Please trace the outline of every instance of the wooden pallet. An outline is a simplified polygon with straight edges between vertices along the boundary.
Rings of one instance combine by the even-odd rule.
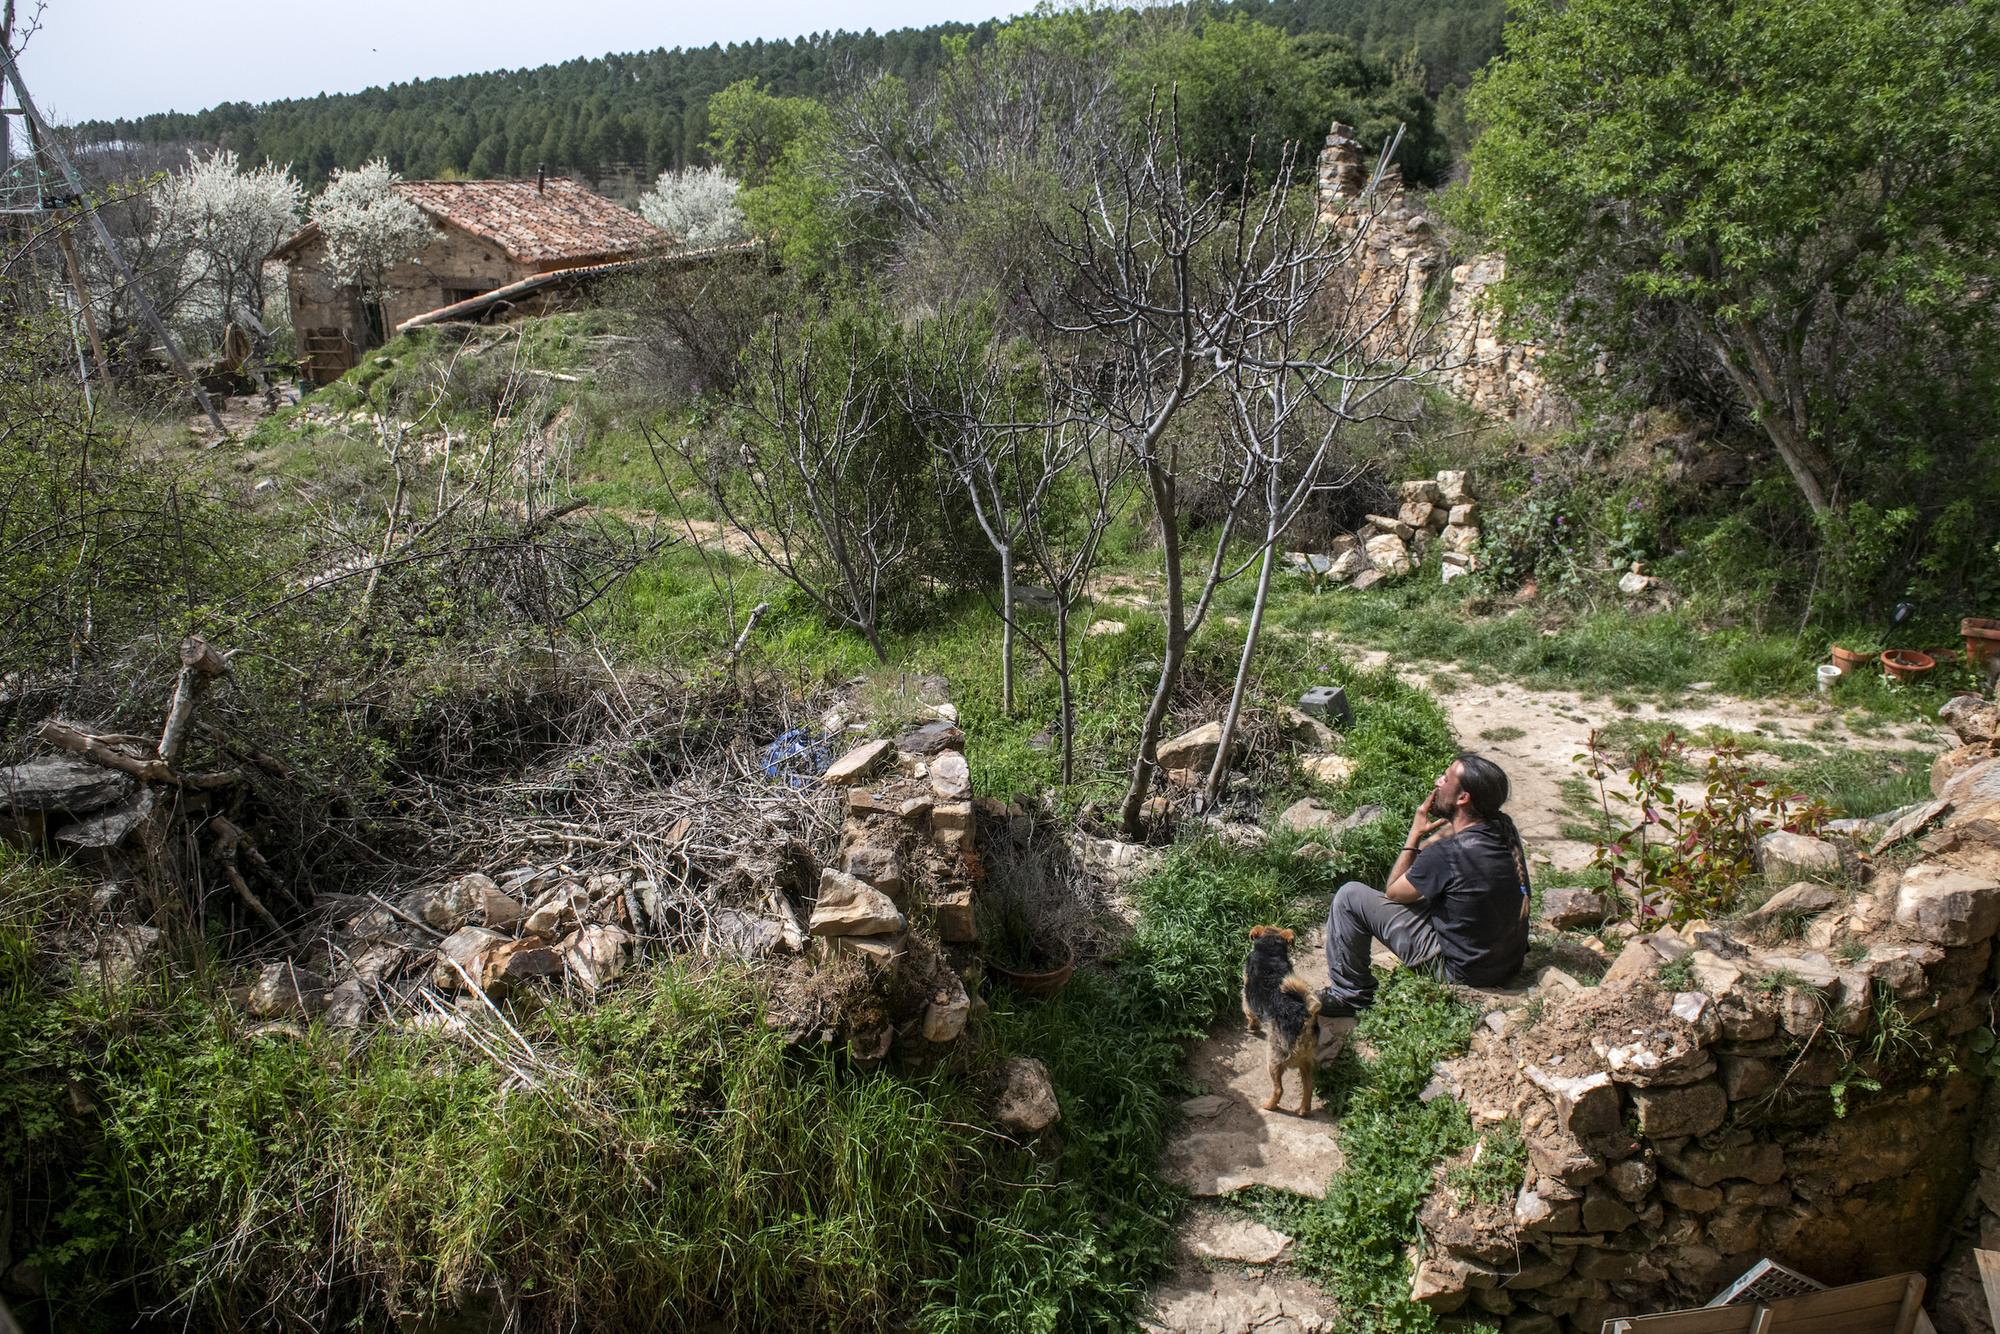
[[[1653,1315],[1614,1318],[1603,1323],[1602,1334],[1916,1334],[1929,1323],[1919,1308],[1926,1286],[1922,1274],[1908,1273],[1759,1304],[1699,1308]]]

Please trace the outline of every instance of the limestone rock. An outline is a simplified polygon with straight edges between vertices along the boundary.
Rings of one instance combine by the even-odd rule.
[[[965,944],[977,942],[978,935],[972,889],[962,886],[937,892],[932,895],[932,906],[940,939],[946,943]]]
[[[1841,862],[1838,847],[1819,839],[1780,830],[1763,835],[1758,841],[1756,856],[1759,867],[1767,877],[1796,880],[1809,876],[1839,873]]]
[[[1962,745],[1955,749],[1941,753],[1933,761],[1930,777],[1930,788],[1933,797],[1945,797],[1947,785],[1955,778],[1989,761],[1990,753],[1986,744]]]
[[[1373,568],[1366,552],[1357,546],[1344,551],[1333,558],[1328,569],[1328,577],[1341,582],[1346,582]]]
[[[266,964],[248,992],[248,1009],[259,1018],[305,1018],[319,1013],[327,1007],[331,983],[319,975],[286,962]]]
[[[1981,700],[1974,696],[1960,695],[1949,700],[1938,709],[1938,716],[1958,737],[1963,744],[1971,745],[1989,742],[2000,727],[2000,704]]]
[[[1322,750],[1332,747],[1340,741],[1339,734],[1319,718],[1293,707],[1287,706],[1277,711],[1280,728],[1287,739]]]
[[[1470,502],[1473,498],[1469,488],[1469,474],[1462,470],[1439,471],[1436,477],[1438,492],[1438,503],[1455,506]]]
[[[1437,507],[1427,501],[1406,501],[1399,508],[1397,517],[1400,522],[1411,529],[1413,534],[1417,531],[1431,527],[1433,517],[1437,512]]]
[[[594,924],[583,927],[563,940],[560,947],[560,960],[570,976],[588,992],[595,993],[623,973],[629,965],[634,944],[632,935],[616,925]]]
[[[1456,553],[1446,552],[1440,566],[1441,582],[1447,584],[1473,572],[1471,565]]]
[[[1982,803],[2000,801],[2000,759],[1988,759],[1969,766],[1946,780],[1939,795],[1951,799],[1963,807],[1969,808]]]
[[[440,943],[437,949],[438,958],[434,971],[434,983],[440,990],[453,991],[470,990],[472,985],[484,988],[488,960],[494,950],[509,942],[507,937],[496,931],[476,926],[464,926],[455,931]]]
[[[923,1033],[927,1041],[939,1043],[954,1041],[963,1033],[969,1018],[971,1006],[970,998],[963,983],[953,974],[947,982],[933,993],[925,1011]]]
[[[962,754],[948,751],[940,754],[930,763],[928,777],[931,788],[941,800],[952,801],[963,800],[970,797],[972,788],[969,767]]]
[[[487,974],[485,985],[488,990],[507,989],[532,980],[560,976],[564,968],[562,956],[554,949],[536,940],[507,941],[492,952],[487,961]],[[617,932],[621,936],[625,935],[622,929],[614,926],[597,926],[585,930]]]
[[[1351,581],[1349,586],[1358,591],[1364,591],[1377,585],[1389,577],[1386,573],[1379,569],[1371,568],[1362,572]]]
[[[1447,513],[1447,525],[1453,527],[1477,527],[1479,520],[1479,509],[1476,503],[1468,502],[1450,507]]]
[[[1482,541],[1482,533],[1478,527],[1466,526],[1450,526],[1443,531],[1442,540],[1446,551],[1456,553],[1471,553],[1477,551]]]
[[[1156,760],[1162,768],[1194,770],[1205,775],[1213,763],[1221,744],[1222,724],[1212,720],[1171,739],[1159,742],[1156,747]],[[1233,749],[1240,753],[1240,741]]]
[[[929,758],[947,751],[963,751],[964,736],[958,727],[946,721],[937,721],[919,727],[897,738],[894,746],[900,755],[918,758]]]
[[[1547,925],[1559,930],[1586,929],[1602,925],[1610,914],[1611,906],[1607,896],[1588,889],[1575,887],[1559,887],[1544,890],[1540,918]]]
[[[1405,504],[1421,503],[1428,505],[1437,505],[1443,503],[1444,498],[1442,490],[1436,481],[1429,479],[1413,479],[1399,484],[1398,491],[1401,501]]]
[[[1416,530],[1396,516],[1370,514],[1364,519],[1367,531],[1363,538],[1364,549],[1369,548],[1371,537],[1385,535],[1397,537],[1400,542],[1408,542],[1414,537]],[[1374,562],[1379,569],[1382,563],[1378,560]]]
[[[1290,1236],[1250,1219],[1239,1216],[1209,1214],[1201,1217],[1183,1234],[1190,1251],[1206,1259],[1232,1264],[1267,1265],[1279,1259],[1293,1242]]]
[[[1633,1088],[1632,1097],[1641,1135],[1655,1140],[1707,1134],[1719,1128],[1727,1116],[1728,1102],[1719,1084],[1705,1079],[1697,1083],[1668,1087]]]
[[[1523,1070],[1527,1079],[1554,1100],[1556,1123],[1564,1132],[1580,1140],[1617,1131],[1621,1122],[1619,1097],[1611,1076],[1603,1071],[1577,1076],[1552,1074],[1533,1064]]]
[[[871,821],[861,836],[863,840],[848,848],[844,854],[844,870],[886,895],[901,908],[906,885],[904,868],[899,849],[888,837],[888,831],[880,829],[881,822]]]
[[[866,936],[895,934],[904,930],[906,923],[903,915],[888,896],[852,875],[829,867],[822,870],[817,900],[807,929],[813,936]]]
[[[1332,754],[1316,754],[1301,759],[1301,766],[1310,777],[1319,782],[1334,786],[1342,784],[1352,778],[1357,768],[1356,762],[1349,757]]]
[[[1038,1134],[1060,1120],[1061,1112],[1047,1068],[1040,1059],[1016,1057],[1008,1060],[1002,1072],[1000,1092],[995,1112],[996,1123],[1003,1129],[1014,1134]]]
[[[894,748],[889,740],[876,740],[864,744],[849,751],[830,766],[823,775],[823,781],[830,787],[850,787],[867,781]]]
[[[323,1013],[324,1022],[331,1028],[355,1029],[367,1020],[371,1005],[368,993],[359,980],[349,979],[333,987],[327,996],[326,1008]]]
[[[1653,1189],[1658,1179],[1657,1171],[1647,1159],[1634,1156],[1612,1164],[1608,1170],[1606,1179],[1609,1186],[1626,1203],[1636,1203],[1644,1199]]]
[[[1695,1144],[1661,1147],[1660,1156],[1664,1166],[1696,1187],[1711,1187],[1730,1180],[1747,1180],[1764,1186],[1782,1180],[1785,1170],[1784,1152],[1778,1144],[1768,1141],[1752,1141],[1740,1145],[1707,1149]]]
[[[1375,533],[1366,539],[1365,548],[1370,561],[1375,571],[1389,576],[1399,576],[1408,573],[1412,567],[1412,562],[1404,537],[1392,531]]]
[[[490,877],[478,872],[472,872],[418,893],[411,904],[416,914],[435,929],[449,933],[469,924],[505,927],[520,922],[527,910],[521,903],[501,890]]]
[[[1870,852],[1871,856],[1880,856],[1888,847],[1922,830],[1933,821],[1950,810],[1953,803],[1944,798],[1903,809],[1881,832]]]
[[[1922,863],[1905,871],[1896,898],[1894,921],[1927,942],[1945,946],[1971,945],[1990,939],[2000,927],[2000,883],[1990,876],[1938,863]]]
[[[1820,913],[1837,906],[1840,901],[1839,895],[1829,888],[1801,880],[1787,886],[1743,918],[1745,924],[1757,926],[1771,925],[1788,916],[1800,916]]]

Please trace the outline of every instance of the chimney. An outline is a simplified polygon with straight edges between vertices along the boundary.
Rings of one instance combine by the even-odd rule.
[[[538,163],[536,182],[538,195],[544,193],[546,180],[545,164]]]

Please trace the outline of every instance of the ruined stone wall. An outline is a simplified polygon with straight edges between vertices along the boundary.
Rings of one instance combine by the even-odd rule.
[[[1505,258],[1495,254],[1454,257],[1434,218],[1407,192],[1398,169],[1388,166],[1372,190],[1352,128],[1335,121],[1319,159],[1318,192],[1321,223],[1360,237],[1360,250],[1351,280],[1363,320],[1384,319],[1387,334],[1407,331],[1425,317],[1426,302],[1442,302],[1432,343],[1444,360],[1439,383],[1452,394],[1491,415],[1542,421],[1562,416],[1566,410],[1538,367],[1542,351],[1537,343],[1503,341],[1488,293],[1505,275]]]
[[[2000,759],[1977,737],[1933,774],[1937,801],[1905,813],[1890,829],[1858,821],[1848,843],[1815,854],[1822,869],[1866,880],[1859,895],[1800,881],[1751,917],[1724,928],[1702,922],[1630,937],[1597,987],[1551,977],[1532,999],[1498,998],[1465,1056],[1441,1067],[1438,1088],[1461,1097],[1481,1129],[1517,1124],[1528,1160],[1519,1195],[1502,1205],[1460,1197],[1443,1166],[1423,1211],[1414,1296],[1438,1309],[1496,1316],[1506,1334],[1595,1333],[1606,1318],[1703,1304],[1758,1259],[1771,1257],[1829,1285],[1935,1266],[1955,1243],[1959,1252],[1928,1304],[1943,1331],[1987,1329],[1966,1249],[2000,1240],[2000,1107],[1985,1088],[1995,977],[1993,939],[2000,926]],[[1872,871],[1873,856],[1910,837],[1883,867]]]

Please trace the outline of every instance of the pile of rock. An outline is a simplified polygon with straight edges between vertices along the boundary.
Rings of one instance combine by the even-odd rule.
[[[1476,569],[1481,538],[1479,505],[1470,490],[1466,471],[1445,469],[1433,477],[1407,480],[1397,488],[1401,500],[1395,515],[1368,515],[1360,530],[1335,537],[1327,554],[1295,553],[1290,563],[1316,577],[1362,589],[1410,572],[1425,559],[1433,545],[1439,547],[1443,581],[1449,582]]]
[[[380,900],[345,921],[329,945],[324,969],[296,960],[269,964],[235,997],[252,1015],[271,1021],[294,1021],[317,1017],[336,1027],[353,1027],[374,1018],[429,1025],[454,1001],[477,1010],[510,998],[525,987],[566,986],[593,995],[628,969],[636,950],[635,916],[643,928],[645,899],[657,900],[657,886],[628,873],[569,877],[558,867],[521,867],[496,879],[476,871],[413,890],[396,902]]]
[[[977,941],[974,895],[985,874],[975,846],[976,812],[961,731],[951,722],[938,721],[915,729],[894,740],[872,741],[850,752],[827,770],[826,783],[847,789],[847,814],[836,862],[823,870],[808,926],[816,961],[827,963],[851,956],[873,970],[881,992],[895,1003],[865,1032],[847,1031],[847,1042],[865,1055],[885,1054],[898,1034],[932,1043],[952,1042],[963,1032],[974,1005],[963,976],[973,960],[945,958],[942,947],[969,946]]]
[[[1921,836],[1909,865],[1877,870],[1858,897],[1803,880],[1742,921],[1723,928],[1703,922],[1628,938],[1598,987],[1547,987],[1533,1004],[1509,997],[1485,1015],[1466,1056],[1442,1066],[1437,1087],[1463,1097],[1478,1127],[1514,1122],[1526,1144],[1527,1170],[1517,1198],[1502,1207],[1458,1197],[1442,1169],[1420,1217],[1424,1238],[1413,1294],[1439,1311],[1477,1310],[1510,1334],[1596,1331],[1605,1318],[1701,1303],[1757,1259],[1771,1257],[1827,1282],[1933,1266],[1959,1233],[1961,1251],[2000,1240],[2000,1107],[1973,1076],[1992,1024],[1994,935],[2000,931],[2000,760],[1986,755],[1939,767],[1935,799],[1886,827],[1853,828],[1849,850],[1819,845],[1865,871],[1870,843]],[[1829,865],[1817,847],[1765,849],[1769,866]],[[1601,907],[1574,895],[1559,910],[1581,926]],[[1978,1286],[1965,1252],[1961,1287],[1976,1300]],[[1941,1329],[1956,1322],[1947,1300],[1936,1312]]]

